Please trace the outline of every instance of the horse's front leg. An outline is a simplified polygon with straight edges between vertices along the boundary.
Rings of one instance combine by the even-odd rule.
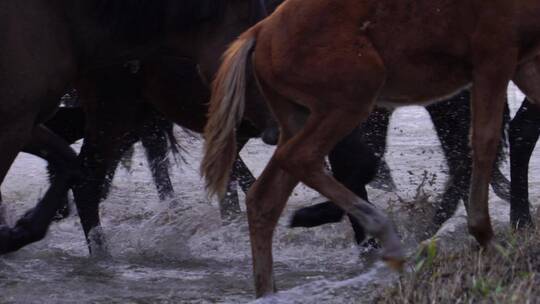
[[[99,203],[107,197],[112,179],[119,162],[126,151],[133,145],[137,138],[132,131],[138,127],[135,122],[136,116],[133,107],[123,107],[123,102],[113,99],[107,100],[107,104],[102,104],[92,98],[87,98],[85,101],[87,122],[85,139],[78,158],[84,177],[73,187],[73,191],[78,212],[91,254],[95,256],[108,256],[105,240],[101,230],[99,210]]]
[[[481,31],[474,41],[473,50],[475,62],[474,62],[471,112],[472,122],[471,142],[472,148],[472,171],[469,208],[468,213],[468,223],[469,231],[482,246],[488,246],[493,236],[493,232],[490,220],[488,202],[488,191],[498,146],[500,142],[500,138],[504,108],[506,100],[506,92],[508,84],[514,72],[517,63],[518,53],[514,48],[502,49],[498,47],[507,43],[497,41],[493,44],[487,44],[483,36],[486,31]]]

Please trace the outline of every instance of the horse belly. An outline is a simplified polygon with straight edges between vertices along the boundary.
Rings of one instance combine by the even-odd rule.
[[[399,64],[395,69],[388,69],[386,82],[380,93],[380,100],[397,106],[415,104],[426,105],[432,102],[440,100],[458,93],[468,86],[471,81],[471,69],[468,65],[442,59],[438,62],[432,62],[412,63],[408,62]]]

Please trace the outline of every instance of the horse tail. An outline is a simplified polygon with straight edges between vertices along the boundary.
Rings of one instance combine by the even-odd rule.
[[[500,167],[505,160],[507,155],[508,155],[509,145],[508,131],[511,119],[509,107],[507,101],[503,114],[503,123],[501,135],[501,141],[497,152],[496,165]]]
[[[166,138],[169,144],[169,148],[173,157],[173,158],[177,165],[181,162],[184,163],[186,162],[182,153],[183,151],[185,154],[186,150],[180,144],[177,139],[174,133],[174,124],[168,121],[167,122],[163,127],[165,127],[160,131],[162,132],[162,136]]]
[[[237,155],[236,128],[243,116],[245,107],[246,73],[249,55],[255,45],[258,32],[257,25],[241,35],[228,49],[224,54],[222,64],[219,69],[212,84],[212,97],[211,97],[207,123],[204,130],[205,143],[203,160],[201,166],[201,171],[206,180],[206,187],[210,196],[216,195],[220,197],[224,195],[232,167]]]

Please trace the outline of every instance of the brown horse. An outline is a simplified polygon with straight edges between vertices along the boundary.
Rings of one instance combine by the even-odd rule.
[[[374,104],[398,106],[419,102],[424,104],[436,101],[472,85],[472,140],[473,163],[468,224],[470,232],[483,247],[489,244],[493,236],[488,210],[488,186],[499,140],[507,86],[511,79],[533,102],[540,102],[540,61],[536,57],[540,51],[540,2],[532,0],[459,1],[435,0],[396,1],[388,0],[321,0],[313,1],[289,0],[281,5],[274,14],[243,34],[228,50],[214,83],[210,117],[205,133],[207,140],[203,170],[211,193],[222,193],[232,157],[217,158],[216,150],[233,151],[234,143],[232,132],[244,105],[243,84],[246,65],[253,49],[253,67],[268,102],[280,125],[281,135],[277,150],[259,179],[252,188],[247,198],[256,292],[258,297],[275,291],[272,272],[272,236],[277,221],[292,190],[300,181],[330,198],[342,208],[359,219],[368,232],[382,242],[384,259],[392,264],[401,264],[405,257],[398,237],[384,214],[355,195],[326,173],[323,164],[324,158],[336,143],[367,117]]]

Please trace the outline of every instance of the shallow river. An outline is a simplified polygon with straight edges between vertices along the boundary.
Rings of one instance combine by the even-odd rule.
[[[177,194],[175,200],[170,202],[159,202],[143,153],[138,145],[130,169],[122,168],[117,171],[110,197],[102,203],[101,212],[112,258],[104,260],[89,259],[82,231],[76,215],[53,225],[46,239],[12,254],[0,257],[0,303],[243,303],[253,301],[247,222],[243,219],[222,228],[216,203],[207,202],[198,171],[201,144],[199,140],[188,137],[179,130],[178,137],[189,152],[185,155],[187,162],[173,167],[173,182]],[[318,194],[300,185],[292,197],[278,227],[274,241],[275,271],[278,287],[281,292],[276,296],[258,301],[265,303],[348,303],[369,302],[373,285],[390,284],[395,276],[377,261],[375,253],[361,249],[354,245],[352,232],[346,222],[313,229],[288,229],[287,224],[293,209],[324,200]],[[425,111],[419,107],[407,107],[397,111],[392,118],[387,159],[399,189],[398,193],[385,193],[370,188],[371,201],[385,208],[389,203],[414,200],[425,169],[429,181],[422,190],[434,198],[444,187],[446,169],[437,139]],[[28,155],[20,154],[1,188],[9,218],[13,221],[36,202],[45,191],[47,185],[43,161]],[[273,150],[258,141],[252,141],[242,154],[250,167],[258,174]],[[537,200],[540,179],[538,157],[533,156],[531,168],[531,200]],[[509,94],[514,112],[522,97],[514,88]],[[407,235],[408,225],[400,225],[402,235]]]

